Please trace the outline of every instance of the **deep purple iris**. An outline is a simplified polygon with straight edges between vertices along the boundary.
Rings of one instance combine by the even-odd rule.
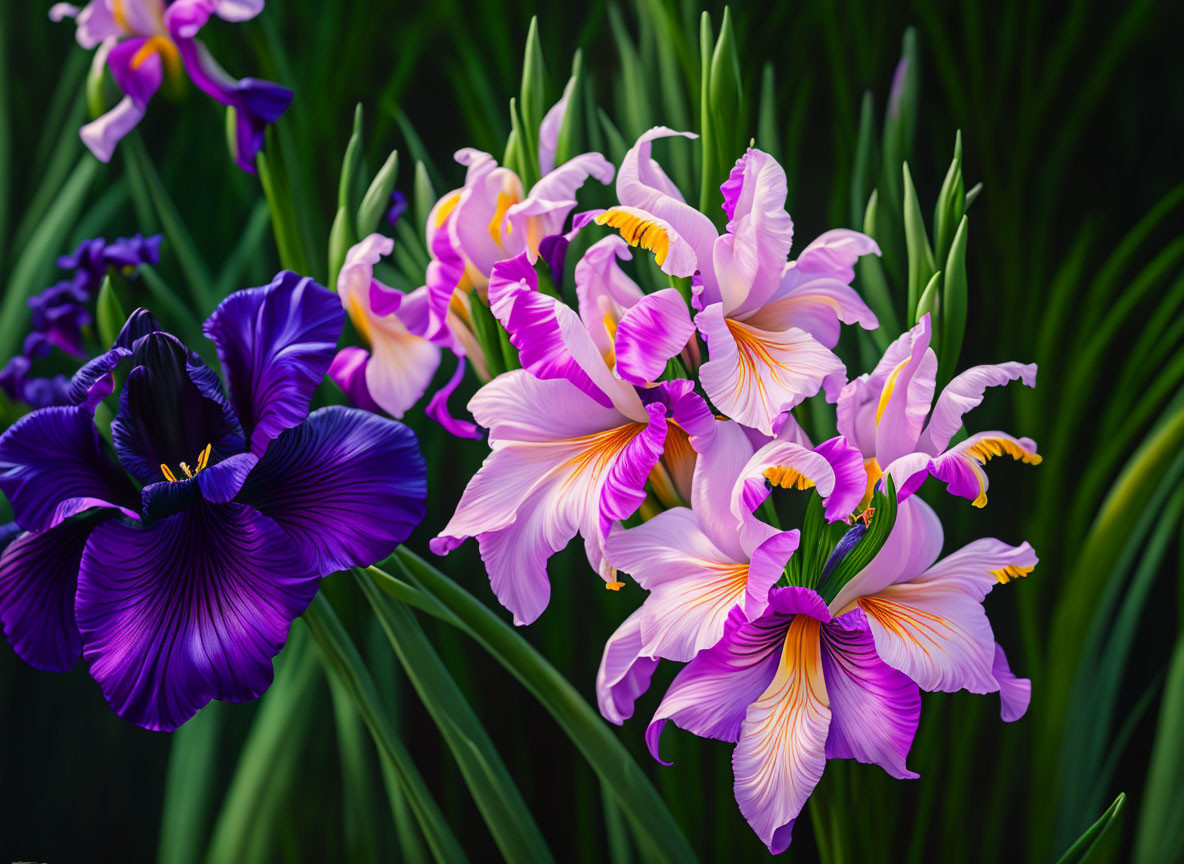
[[[70,383],[70,405],[43,408],[23,417],[0,437],[0,488],[10,500],[20,533],[0,556],[0,624],[17,654],[36,668],[65,672],[83,655],[112,708],[124,718],[151,730],[175,730],[212,698],[238,702],[259,697],[272,681],[272,658],[283,646],[291,622],[305,611],[324,575],[349,566],[366,566],[388,556],[425,514],[426,471],[414,434],[399,422],[336,405],[309,413],[310,400],[333,357],[345,316],[339,298],[307,278],[283,271],[270,285],[231,294],[204,325],[217,348],[228,390],[210,368],[142,309],[132,315],[112,349],[84,366]],[[94,425],[94,409],[126,371],[109,445]]]

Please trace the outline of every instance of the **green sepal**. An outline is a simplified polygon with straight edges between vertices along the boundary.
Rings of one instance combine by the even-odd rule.
[[[104,277],[99,290],[96,303],[96,321],[98,336],[102,346],[109,346],[113,345],[127,319],[126,315],[115,291],[112,279],[110,275]]]
[[[965,259],[966,255],[968,224],[967,217],[963,216],[952,241],[946,263],[941,309],[942,324],[940,345],[938,382],[943,385],[953,377],[961,350],[966,322],[968,302],[968,282]]]
[[[908,164],[906,161],[902,166],[903,188],[903,217],[908,264],[908,307],[914,319],[921,293],[936,269],[917,195],[912,180]]]
[[[349,249],[356,241],[351,227],[348,213],[345,207],[339,207],[336,214],[330,231],[329,244],[329,278],[328,287],[332,290],[336,290],[337,278]]]
[[[361,238],[375,231],[380,224],[384,214],[389,208],[390,199],[395,187],[398,167],[398,151],[392,151],[368,188],[357,211],[356,222],[357,236]]]

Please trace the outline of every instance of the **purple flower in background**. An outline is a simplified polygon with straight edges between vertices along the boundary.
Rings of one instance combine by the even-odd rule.
[[[100,237],[83,241],[73,253],[59,257],[56,262],[61,269],[75,271],[71,283],[88,294],[92,294],[98,290],[104,277],[113,269],[125,276],[131,276],[140,265],[156,266],[159,262],[162,235],[158,234],[146,238],[138,233],[128,238],[121,237],[110,243]]]
[[[400,218],[408,208],[408,203],[404,194],[397,189],[392,191],[390,205],[385,215],[386,220],[392,228],[396,227]]]
[[[213,371],[142,309],[132,315],[112,349],[85,365],[70,383],[70,404],[38,410],[23,417],[0,437],[0,488],[10,500],[21,533],[0,557],[0,624],[17,654],[37,668],[65,672],[83,655],[114,711],[131,722],[156,731],[176,729],[212,698],[238,702],[259,697],[272,681],[271,658],[282,648],[291,622],[303,613],[324,575],[347,567],[369,565],[389,555],[424,516],[425,467],[413,433],[395,421],[336,405],[309,413],[310,401],[333,356],[344,318],[338,298],[309,279],[284,271],[268,286],[237,292],[222,302],[203,328],[217,348],[229,395]],[[114,368],[129,365],[111,432],[115,460],[93,422],[95,404],[112,393]]]
[[[11,401],[24,403],[34,408],[42,408],[54,405],[66,404],[69,382],[64,375],[59,374],[48,378],[29,377],[31,362],[29,358],[22,355],[16,355],[0,371],[0,388]]]
[[[81,129],[82,140],[100,161],[109,161],[118,142],[138,124],[167,72],[174,77],[183,70],[198,88],[218,102],[233,109],[235,118],[234,156],[241,169],[253,173],[255,156],[263,146],[264,128],[279,118],[291,103],[292,90],[255,78],[234,79],[219,65],[202,42],[195,38],[212,15],[230,22],[244,22],[261,13],[264,0],[93,0],[82,7],[57,2],[50,10],[51,20],[76,19],[76,39],[83,49],[98,49],[97,62],[106,64],[124,96],[114,108]]]
[[[798,586],[772,588],[765,611],[752,621],[738,605],[729,615],[721,641],[696,655],[672,682],[647,731],[647,744],[656,759],[661,732],[668,720],[697,735],[737,743],[733,758],[736,798],[744,817],[774,854],[788,847],[794,822],[818,781],[829,758],[849,758],[882,767],[895,778],[916,778],[905,764],[920,715],[920,691],[1000,693],[1004,721],[1015,721],[1027,711],[1031,682],[1013,676],[982,607],[984,597],[994,586],[1028,574],[1037,562],[1029,544],[1014,547],[994,539],[979,539],[938,562],[944,533],[929,506],[915,498],[902,502],[891,536],[872,562],[843,587],[828,605],[815,590]]]

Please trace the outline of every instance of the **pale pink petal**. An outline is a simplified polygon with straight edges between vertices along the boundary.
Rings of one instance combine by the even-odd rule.
[[[936,402],[928,425],[921,437],[919,447],[932,455],[937,455],[947,448],[950,438],[962,427],[962,416],[980,404],[988,387],[1001,386],[1018,379],[1029,387],[1035,387],[1037,364],[1008,363],[976,366],[959,374],[943,389]]]
[[[619,519],[631,502],[641,502],[647,460],[656,460],[660,445],[653,440],[665,433],[665,421],[660,415],[644,426],[596,403],[564,379],[540,380],[524,370],[514,370],[495,379],[475,396],[469,406],[478,422],[490,430],[491,453],[470,481],[450,522],[430,545],[435,554],[443,554],[475,535],[495,594],[519,624],[531,623],[543,610],[549,598],[546,561],[580,532],[588,542],[590,558],[598,559],[599,539],[604,531],[604,513]],[[600,571],[602,560],[589,560]]]
[[[1031,699],[1031,683],[1030,679],[1016,677],[1011,670],[1002,647],[996,642],[993,666],[993,672],[1000,688],[1001,708],[1001,719],[1006,722],[1018,721],[1026,712]]]
[[[994,638],[981,601],[994,585],[1028,573],[1036,565],[1036,557],[1028,543],[1015,547],[989,538],[972,542],[914,578],[888,586],[871,596],[857,600],[868,619],[878,652],[885,662],[909,676],[924,690],[949,692],[964,689],[977,693],[995,692],[1001,689],[994,670],[996,648]]]
[[[538,242],[544,236],[561,232],[567,216],[576,204],[576,194],[585,182],[590,177],[606,185],[612,182],[614,171],[612,164],[600,153],[590,152],[574,156],[541,178],[530,190],[525,200],[510,207],[505,216],[513,231],[528,230],[527,217],[536,217],[542,220],[538,229],[539,237],[527,239],[527,246],[537,249]]]
[[[793,239],[793,222],[786,210],[787,184],[784,170],[770,155],[751,147],[737,162],[725,186],[725,210],[729,217],[726,233],[715,241],[713,249],[714,268],[726,315],[741,317],[760,308],[777,290]]]
[[[866,491],[867,477],[861,453],[840,435],[821,443],[813,449],[828,461],[833,469],[835,481],[833,490],[825,499],[827,518],[832,521],[850,516],[861,501]]]
[[[696,331],[682,296],[675,288],[667,288],[645,296],[628,309],[620,320],[614,343],[617,375],[637,385],[644,385],[661,377],[669,360],[679,354]]]
[[[66,18],[74,18],[76,23],[76,41],[82,49],[90,50],[95,48],[105,41],[126,34],[124,29],[115,19],[110,10],[107,0],[92,0],[81,8],[68,3],[55,3],[49,11],[50,21],[58,22]]]
[[[432,343],[407,332],[399,333],[391,326],[384,326],[379,337],[377,332],[371,347],[371,357],[365,368],[366,386],[373,400],[388,413],[395,417],[400,417],[421,399],[439,366],[441,349]]]
[[[488,276],[496,262],[516,255],[525,249],[525,239],[520,232],[506,232],[505,215],[512,206],[521,202],[524,196],[521,182],[513,171],[502,167],[488,168],[488,155],[479,153],[473,156],[460,202],[456,205],[455,214],[449,224],[452,239],[467,260],[478,273]]]
[[[635,702],[648,688],[659,660],[641,655],[640,609],[628,617],[607,641],[596,678],[597,703],[603,717],[616,725],[621,725],[632,716]]]
[[[825,345],[832,348],[838,341],[841,324],[859,324],[868,330],[879,326],[875,316],[850,285],[854,275],[853,264],[863,254],[880,253],[873,240],[860,233],[843,229],[828,231],[809,245],[797,259],[785,267],[776,293],[760,312],[761,322],[768,322],[766,326],[796,326],[809,332]]]
[[[919,688],[907,676],[884,663],[877,654],[873,638],[863,613],[856,609],[822,626],[822,666],[833,719],[826,744],[826,758],[852,758],[864,763],[877,764],[897,779],[914,779],[920,776],[906,768],[906,761],[919,721],[921,702]]]
[[[80,136],[84,144],[99,161],[106,163],[110,161],[118,143],[136,127],[145,114],[144,107],[137,105],[130,96],[125,96],[110,111],[80,128]]]
[[[931,331],[929,315],[927,313],[909,333],[909,352],[887,376],[877,403],[875,418],[876,428],[876,458],[883,467],[901,456],[916,450],[916,444],[929,411],[935,385],[936,359],[929,347]]]
[[[665,127],[654,127],[641,135],[622,161],[618,174],[616,188],[619,201],[624,206],[638,209],[661,221],[684,240],[692,249],[703,279],[706,303],[717,302],[719,298],[712,263],[713,248],[718,234],[710,219],[695,208],[685,203],[677,190],[651,156],[652,142],[657,139],[675,136],[695,138],[694,134],[674,131]],[[690,275],[695,266],[686,272],[673,275]]]
[[[714,404],[729,417],[769,435],[773,434],[773,425],[779,414],[795,406],[818,391],[827,376],[843,371],[843,364],[836,356],[805,332],[794,328],[778,332],[760,330],[724,317],[721,304],[708,307],[695,317],[695,324],[708,343],[710,360],[700,367],[700,381]]]
[[[1037,452],[1036,443],[1029,438],[1016,438],[1003,432],[991,431],[976,433],[932,460],[931,472],[933,476],[947,485],[947,489],[951,494],[971,500],[973,505],[980,508],[986,506],[988,482],[983,466],[992,458],[1005,455],[1027,464],[1038,465],[1043,459]]]
[[[741,543],[738,519],[733,513],[731,504],[733,492],[744,468],[754,452],[743,427],[733,421],[717,420],[714,441],[697,457],[692,481],[691,494],[692,508],[704,533],[732,560],[739,561],[748,557]]]
[[[540,125],[539,132],[539,162],[540,174],[546,175],[553,169],[559,136],[576,81],[574,76],[567,81],[560,99],[546,112]]]
[[[927,453],[921,452],[905,454],[883,468],[883,476],[892,478],[895,486],[898,501],[902,501],[910,496],[918,490],[928,476],[933,465],[933,460]]]

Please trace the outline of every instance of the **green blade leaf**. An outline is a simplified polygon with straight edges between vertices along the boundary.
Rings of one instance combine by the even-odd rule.
[[[1180,860],[1184,853],[1184,800],[1180,795],[1181,783],[1184,778],[1184,745],[1180,733],[1184,719],[1184,636],[1179,636],[1173,651],[1163,695],[1136,830],[1133,860],[1137,864]]]
[[[935,206],[934,221],[935,254],[938,261],[944,260],[949,252],[955,228],[964,216],[966,203],[962,174],[962,139],[960,129],[956,134],[953,159],[945,177]]]
[[[114,343],[127,318],[116,294],[110,276],[105,276],[101,284],[96,303],[96,322],[100,343],[105,346],[110,346]]]
[[[600,717],[567,680],[548,663],[533,646],[476,598],[403,546],[394,554],[408,581],[432,599],[422,601],[440,611],[440,617],[464,630],[519,680],[552,715],[614,795],[638,837],[648,840],[658,861],[695,861],[695,856],[673,817],[644,773]],[[368,574],[386,591],[391,577],[378,568],[368,568]]]
[[[221,744],[223,723],[226,705],[214,700],[173,734],[165,783],[157,859],[160,864],[198,864],[205,841],[209,838],[211,809],[220,790],[215,784],[215,771]]]
[[[357,582],[366,596],[406,674],[445,740],[477,805],[503,856],[509,861],[553,861],[552,857],[534,819],[488,734],[413,615],[407,608],[380,590],[360,569],[356,574]]]
[[[538,17],[533,15],[526,40],[519,105],[522,126],[519,135],[519,143],[522,148],[523,171],[518,174],[528,190],[539,177],[539,130],[546,108],[545,79],[545,67],[538,30]]]
[[[1093,825],[1058,859],[1057,864],[1082,864],[1091,860],[1091,855],[1098,845],[1110,827],[1122,813],[1125,800],[1125,793],[1120,793],[1111,805]]]
[[[328,671],[340,680],[353,700],[360,715],[368,727],[380,752],[393,768],[435,858],[443,864],[451,862],[466,862],[467,858],[444,818],[405,746],[397,734],[380,700],[372,679],[359,654],[325,596],[319,593],[301,619],[308,625]]]
[[[917,196],[907,162],[902,166],[903,186],[903,217],[908,264],[908,307],[911,319],[915,321],[917,317],[916,311],[921,294],[935,271],[935,263]]]

